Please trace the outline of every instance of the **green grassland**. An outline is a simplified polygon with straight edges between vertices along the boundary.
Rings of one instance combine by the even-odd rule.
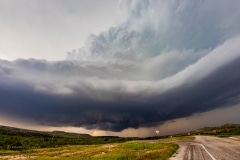
[[[178,145],[171,143],[162,143],[161,141],[151,142],[140,142],[130,141],[132,142],[116,143],[109,144],[89,145],[72,145],[54,148],[47,148],[31,149],[19,151],[3,150],[0,151],[0,159],[23,159],[34,160],[32,159],[41,160],[61,159],[64,160],[143,160],[141,159],[148,160],[164,160],[168,159],[175,153],[178,148]]]
[[[12,159],[10,160],[29,159],[48,160],[52,159],[75,160],[75,159],[82,160],[123,160],[154,159],[158,159],[162,160],[170,158],[174,154],[178,148],[177,144],[170,143],[169,144],[170,140],[155,140],[164,137],[132,138],[125,138],[109,136],[99,137],[93,137],[89,135],[84,134],[68,133],[59,131],[49,132],[45,132],[28,130],[16,128],[0,126],[0,159]]]

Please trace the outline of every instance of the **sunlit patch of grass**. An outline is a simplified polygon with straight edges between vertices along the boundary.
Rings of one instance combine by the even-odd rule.
[[[178,145],[177,145],[170,143],[162,143],[158,142],[154,143],[142,142],[128,142],[122,145],[125,145],[122,147],[135,150],[142,152],[135,158],[138,160],[144,159],[145,160],[149,159],[150,160],[155,159],[153,160],[162,159],[167,159],[171,157],[176,151],[178,149]]]
[[[163,148],[173,145],[169,143],[161,143],[157,142],[153,143],[145,142],[127,142],[122,144],[123,148],[138,150],[149,150]]]

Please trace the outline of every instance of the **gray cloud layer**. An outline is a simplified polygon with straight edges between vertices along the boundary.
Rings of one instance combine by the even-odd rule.
[[[96,128],[105,130],[118,131],[131,127],[136,128],[144,124],[152,124],[186,116],[205,111],[238,103],[240,91],[239,85],[240,73],[238,69],[240,65],[240,23],[238,19],[240,12],[236,6],[240,6],[239,1],[212,1],[200,0],[195,2],[187,0],[180,1],[123,0],[120,4],[120,8],[125,17],[125,21],[120,25],[112,27],[98,35],[91,35],[85,46],[76,51],[67,54],[67,60],[54,62],[34,59],[20,59],[13,61],[0,61],[0,106],[1,114],[32,120],[38,123],[57,126],[79,126],[90,129]]]

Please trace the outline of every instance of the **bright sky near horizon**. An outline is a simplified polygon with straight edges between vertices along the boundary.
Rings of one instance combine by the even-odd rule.
[[[49,130],[55,129],[84,132],[96,135],[146,136],[156,134],[154,130],[159,130],[161,134],[170,134],[210,125],[220,125],[220,123],[240,123],[239,115],[240,105],[240,21],[239,0],[121,0],[117,1],[109,0],[10,0],[0,0],[0,125],[24,126],[30,128]]]
[[[98,34],[106,29],[110,26],[114,26],[118,23],[120,18],[118,10],[118,0],[104,0],[99,1],[93,0],[57,0],[50,1],[48,0],[20,0],[22,1],[14,0],[0,0],[0,58],[4,59],[13,60],[19,58],[32,58],[52,60],[62,60],[66,58],[66,53],[74,49],[82,47],[90,34]]]

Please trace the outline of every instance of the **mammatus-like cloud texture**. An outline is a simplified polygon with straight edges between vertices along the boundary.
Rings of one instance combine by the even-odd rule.
[[[1,114],[32,120],[38,123],[57,126],[78,126],[90,129],[96,128],[105,130],[118,131],[131,127],[137,128],[143,124],[152,124],[186,116],[228,105],[238,103],[240,92],[240,23],[239,19],[240,15],[240,1],[234,0],[221,0],[215,1],[199,0],[195,1],[187,0],[173,0],[169,1],[157,0],[124,0],[118,5],[125,19],[122,23],[103,32],[98,35],[90,35],[85,45],[81,48],[68,53],[66,60],[52,62],[44,60],[30,59],[20,59],[13,61],[0,60],[0,106]]]

